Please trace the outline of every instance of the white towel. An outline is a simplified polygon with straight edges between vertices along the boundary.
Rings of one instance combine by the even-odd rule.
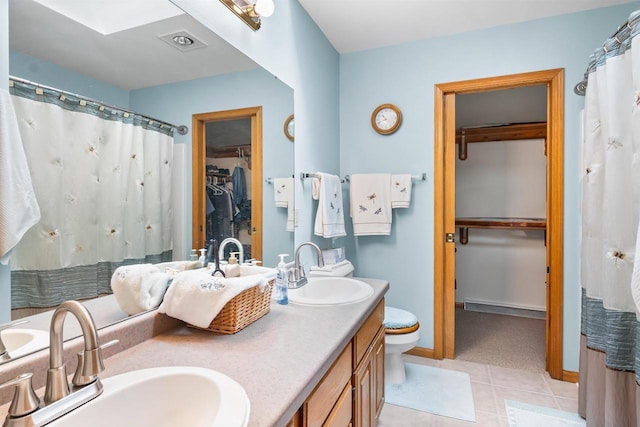
[[[132,315],[155,308],[161,303],[163,297],[170,279],[170,275],[160,268],[151,264],[139,264],[133,265],[120,266],[116,269],[111,279],[111,287],[118,304],[122,310],[129,315]]]
[[[273,182],[274,188],[274,199],[276,207],[283,207],[288,208],[287,215],[286,231],[293,232],[295,228],[295,217],[294,194],[294,181],[292,177],[288,177],[286,178],[274,178]]]
[[[32,184],[30,173],[19,130],[17,119],[10,95],[6,90],[0,88],[0,228],[0,263],[7,265],[11,256],[10,251],[17,245],[27,231],[40,220],[40,211]]]
[[[374,235],[390,235],[391,230],[392,216],[390,192],[391,188],[391,174],[353,174],[350,180],[350,196],[351,214],[355,236]]]
[[[633,268],[631,282],[631,291],[634,302],[635,303],[637,312],[640,313],[640,223],[639,223],[637,235],[636,239],[636,243]]]
[[[243,291],[257,285],[263,287],[275,276],[274,270],[261,267],[247,267],[253,270],[244,270],[241,265],[241,275],[249,271],[270,271],[265,274],[254,274],[233,278],[213,277],[210,269],[203,269],[180,272],[176,274],[166,293],[163,301],[159,308],[159,312],[201,328],[207,328],[226,303]]]
[[[402,174],[400,175],[391,175],[391,204],[392,208],[408,208],[410,205],[412,184],[411,175],[407,174]]]
[[[308,275],[309,277],[318,276],[343,277],[351,275],[354,271],[354,267],[352,263],[348,260],[344,260],[340,262],[335,264],[326,265],[322,267],[315,266],[311,266]]]
[[[316,214],[314,232],[315,235],[327,238],[346,236],[342,196],[341,181],[338,176],[324,173],[316,173],[312,183],[312,195],[315,200],[318,200],[318,206]]]

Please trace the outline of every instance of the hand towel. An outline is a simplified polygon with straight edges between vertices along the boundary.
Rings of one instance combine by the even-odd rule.
[[[226,303],[243,291],[257,285],[264,287],[274,275],[271,270],[263,267],[247,267],[253,271],[269,270],[269,273],[248,275],[234,278],[215,277],[211,275],[210,270],[202,269],[181,272],[175,275],[158,310],[162,313],[201,328],[207,328]],[[241,275],[250,270],[243,270],[241,265]]]
[[[118,267],[113,274],[111,280],[111,287],[118,304],[122,310],[129,315],[133,315],[157,307],[161,302],[167,288],[170,279],[170,275],[160,268],[151,264],[138,264]]]
[[[390,192],[391,190],[391,174],[353,174],[350,180],[350,196],[351,214],[355,236],[374,235],[390,235],[391,230],[392,216]]]
[[[344,212],[342,198],[341,180],[338,176],[324,173],[316,173],[312,183],[312,197],[319,202],[316,214],[314,230],[315,235],[327,238],[346,236],[344,217]]]
[[[638,228],[638,233],[636,239],[636,243],[633,268],[631,282],[631,291],[632,295],[637,311],[640,312],[640,222]]]
[[[309,277],[318,276],[345,277],[350,275],[354,272],[354,267],[352,263],[348,260],[344,260],[339,263],[328,265],[321,267],[315,266],[311,266],[308,275]]]
[[[410,206],[412,185],[411,175],[407,174],[403,174],[399,175],[391,175],[391,208],[407,208]]]
[[[32,183],[30,173],[19,130],[16,114],[8,91],[0,88],[0,184],[0,236],[0,263],[7,265],[11,255],[10,251],[17,245],[27,231],[40,220],[40,211]]]
[[[274,186],[274,199],[276,207],[284,207],[288,209],[287,214],[286,230],[293,233],[295,226],[295,217],[294,194],[294,181],[292,177],[288,177],[286,178],[274,178],[273,182]]]

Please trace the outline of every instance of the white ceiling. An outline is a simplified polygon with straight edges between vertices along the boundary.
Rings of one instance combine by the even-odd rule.
[[[417,40],[450,35],[475,30],[604,7],[631,2],[627,0],[366,0],[298,0],[339,53],[346,53],[388,46]]]

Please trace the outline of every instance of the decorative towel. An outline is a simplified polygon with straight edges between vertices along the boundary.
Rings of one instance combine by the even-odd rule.
[[[273,182],[274,186],[274,199],[276,207],[283,207],[288,208],[287,215],[286,231],[294,232],[295,224],[294,188],[294,181],[292,177],[286,178],[274,178]]]
[[[316,173],[312,183],[312,197],[319,201],[315,221],[314,234],[321,237],[330,238],[346,236],[344,217],[344,212],[342,198],[341,180],[338,176],[324,173]]]
[[[207,328],[226,303],[243,291],[257,285],[263,287],[276,275],[275,270],[262,267],[241,266],[241,277],[233,278],[213,277],[210,269],[203,269],[181,272],[175,275],[173,280],[166,293],[163,301],[159,308],[159,312],[201,328]],[[264,272],[268,273],[256,274],[250,272]]]
[[[407,174],[403,174],[399,175],[391,175],[391,208],[408,208],[410,205],[412,184],[411,175]]]
[[[308,275],[309,277],[318,276],[346,277],[352,275],[354,268],[353,264],[348,260],[344,260],[340,262],[335,264],[326,265],[322,267],[315,266],[311,266]]]
[[[11,255],[10,251],[15,247],[29,229],[40,221],[40,211],[32,183],[29,169],[20,134],[16,115],[9,92],[4,89],[0,89],[0,227],[0,263],[7,265]]]
[[[138,264],[118,267],[113,274],[111,280],[111,287],[118,304],[122,310],[129,315],[133,315],[157,307],[161,302],[167,288],[170,279],[170,275],[160,268],[151,264]]]
[[[636,239],[636,243],[633,268],[631,280],[631,291],[632,295],[637,311],[640,312],[640,222],[638,228],[638,233]]]
[[[350,179],[350,190],[351,213],[355,236],[374,235],[390,235],[391,230],[392,216],[390,191],[391,189],[391,174],[353,174]]]

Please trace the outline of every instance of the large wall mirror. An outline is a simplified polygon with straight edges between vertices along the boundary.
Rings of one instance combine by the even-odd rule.
[[[283,132],[283,123],[294,112],[293,90],[238,51],[193,18],[176,8],[167,0],[157,0],[176,9],[173,16],[104,35],[33,0],[9,0],[9,70],[11,76],[83,96],[176,125],[187,125],[190,131],[184,135],[174,132],[172,194],[173,222],[173,260],[187,260],[192,249],[200,249],[205,242],[197,242],[192,236],[194,209],[199,212],[201,202],[192,197],[193,182],[203,189],[212,181],[207,175],[214,167],[232,176],[235,167],[245,168],[247,184],[246,195],[252,219],[234,222],[237,238],[250,246],[249,255],[259,254],[264,266],[276,265],[278,253],[294,253],[294,233],[287,230],[287,210],[274,204],[275,189],[272,183],[275,178],[291,177],[294,169],[294,145]],[[100,328],[127,319],[111,294],[85,302]],[[19,327],[45,331],[49,329],[50,310],[12,310],[12,319],[23,318],[29,322]],[[238,123],[228,118],[229,112],[244,110],[260,111],[260,121],[249,120],[249,135],[237,127]],[[65,327],[66,339],[79,335],[79,326],[68,316]],[[175,35],[192,39],[193,44],[181,49],[172,43]],[[193,162],[204,164],[202,171],[192,168]],[[259,217],[262,225],[257,227],[250,221]],[[202,118],[203,128],[198,131],[198,117]],[[72,129],[67,138],[74,138]],[[39,167],[30,163],[30,169]]]

